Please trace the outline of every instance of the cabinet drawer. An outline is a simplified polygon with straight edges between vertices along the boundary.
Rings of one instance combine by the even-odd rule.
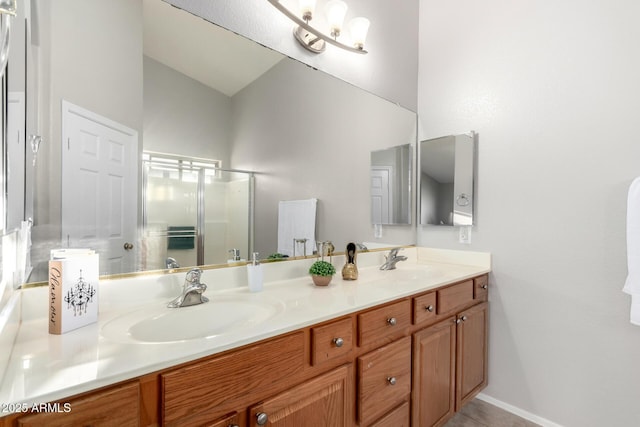
[[[353,323],[351,318],[348,318],[325,325],[311,328],[312,360],[312,365],[317,365],[322,363],[339,357],[349,353],[353,346]]]
[[[403,335],[404,331],[411,325],[411,300],[403,300],[396,303],[392,304],[370,311],[358,315],[358,340],[360,347],[368,344],[383,340],[390,341]]]
[[[363,425],[367,425],[392,409],[408,397],[411,391],[411,337],[406,337],[380,348],[358,358],[358,418]]]
[[[410,427],[410,408],[408,402],[404,402],[403,404],[393,410],[375,423],[370,426],[372,427]]]
[[[473,301],[474,290],[473,287],[473,280],[469,280],[443,289],[437,291],[437,312],[438,314],[450,312]]]
[[[305,334],[302,331],[260,343],[211,359],[161,374],[162,392],[162,418],[165,425],[200,425],[235,410],[243,403],[258,399],[266,393],[280,392],[288,384],[302,377],[305,364]]]
[[[65,413],[65,406],[60,403],[60,412],[43,412],[25,416],[18,419],[17,425],[22,427],[33,426],[44,426],[53,427],[89,425],[94,426],[138,426],[140,421],[139,386],[137,382],[99,391],[70,401],[69,411]]]
[[[416,297],[413,300],[413,323],[417,325],[422,323],[426,323],[430,321],[435,318],[436,314],[436,292],[432,292],[427,294]]]
[[[488,275],[484,275],[474,279],[474,299],[481,299],[485,297],[488,293]]]

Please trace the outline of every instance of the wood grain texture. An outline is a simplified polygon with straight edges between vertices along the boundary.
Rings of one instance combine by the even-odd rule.
[[[451,317],[441,322],[415,333],[413,339],[413,376],[412,399],[412,427],[430,427],[440,425],[453,416],[455,408],[456,331],[455,317]]]
[[[410,427],[410,407],[409,402],[405,402],[394,409],[389,413],[385,415],[376,422],[369,427]]]
[[[469,280],[438,290],[437,293],[437,314],[445,314],[459,309],[465,305],[473,301],[473,280]]]
[[[484,275],[474,279],[474,299],[479,300],[486,300],[488,292],[488,275]]]
[[[382,343],[389,342],[404,335],[411,325],[412,318],[411,314],[412,302],[410,299],[404,299],[397,302],[390,304],[362,313],[358,315],[358,345],[365,346],[378,342]],[[390,319],[395,319],[395,325],[389,322]]]
[[[327,361],[344,356],[350,353],[354,345],[353,326],[353,322],[351,317],[316,327],[311,327],[311,339],[312,361],[312,365],[318,365]],[[342,340],[342,346],[338,347],[335,340],[339,338]]]
[[[198,425],[216,419],[222,415],[265,396],[277,393],[301,378],[304,370],[305,334],[302,331],[247,347],[217,358],[187,366],[161,375],[162,379],[162,422],[167,425]]]
[[[34,413],[18,419],[17,425],[23,427],[63,427],[86,426],[99,427],[106,426],[131,427],[140,425],[139,385],[136,381],[90,394],[84,397],[68,401],[71,410],[67,413],[48,412]]]
[[[413,323],[416,325],[426,324],[434,320],[437,312],[436,292],[430,292],[413,298]]]
[[[484,302],[459,313],[458,319],[463,319],[458,325],[457,332],[457,348],[456,369],[457,373],[456,384],[456,410],[461,409],[464,404],[475,396],[487,383],[487,319],[488,303]]]
[[[205,424],[206,427],[228,427],[236,425],[237,426],[241,425],[240,415],[236,413],[232,413],[222,417],[222,418],[214,422]]]
[[[249,426],[259,427],[256,420],[258,414],[263,413],[268,416],[268,426],[275,427],[300,426],[311,427],[346,427],[351,425],[353,402],[353,384],[352,363],[335,369],[327,373],[303,383],[250,408],[249,413]]]
[[[411,392],[411,337],[407,336],[394,342],[358,358],[358,418],[364,426],[374,421],[404,400],[408,398]],[[392,376],[396,380],[394,385],[389,380]]]

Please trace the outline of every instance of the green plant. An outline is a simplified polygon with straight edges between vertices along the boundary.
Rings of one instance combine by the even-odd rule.
[[[331,276],[335,274],[336,270],[334,266],[330,263],[325,261],[315,261],[311,266],[309,270],[309,275],[326,276]]]
[[[280,253],[274,253],[270,255],[269,254],[268,259],[273,260],[281,260],[287,257],[288,256]]]

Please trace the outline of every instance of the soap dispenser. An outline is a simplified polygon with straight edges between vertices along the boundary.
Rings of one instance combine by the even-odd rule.
[[[251,292],[258,292],[262,291],[263,287],[263,266],[259,263],[258,258],[259,253],[255,251],[252,255],[252,261],[247,265],[248,281],[248,285]]]

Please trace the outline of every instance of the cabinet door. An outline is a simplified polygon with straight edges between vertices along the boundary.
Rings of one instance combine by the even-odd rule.
[[[456,410],[460,409],[465,403],[476,395],[487,383],[487,309],[488,305],[486,302],[472,307],[458,315],[457,345],[458,349],[456,364],[457,373],[456,384]]]
[[[413,337],[413,378],[412,401],[412,427],[427,427],[440,425],[454,414],[455,410],[456,319],[452,317],[439,323],[415,333]]]
[[[353,408],[353,373],[352,364],[341,367],[301,384],[250,408],[249,413],[249,425],[253,427],[266,426],[282,427],[289,426],[322,427],[346,427],[352,425],[354,417]]]

